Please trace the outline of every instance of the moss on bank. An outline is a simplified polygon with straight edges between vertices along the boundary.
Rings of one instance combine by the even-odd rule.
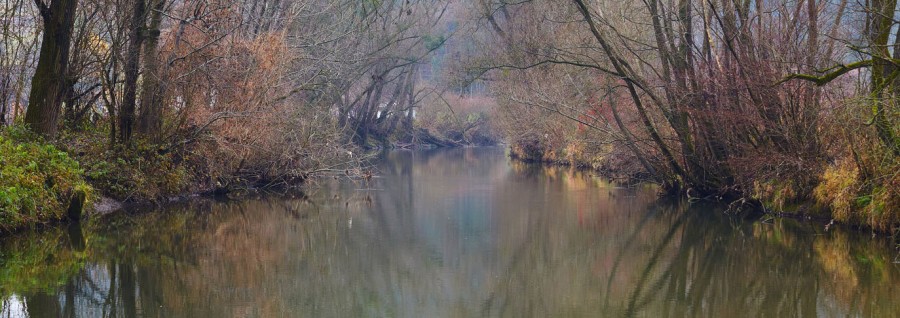
[[[20,127],[9,127],[0,131],[0,233],[36,224],[42,224],[64,219],[73,198],[83,197],[89,202],[94,191],[84,178],[84,171],[79,163],[67,153],[35,136]]]

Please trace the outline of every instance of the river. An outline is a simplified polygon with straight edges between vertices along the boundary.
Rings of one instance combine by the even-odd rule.
[[[614,317],[895,317],[900,314],[900,255],[889,238],[781,218],[748,219],[726,214],[719,207],[660,199],[651,186],[619,187],[587,172],[510,161],[501,148],[468,148],[462,149],[388,152],[375,166],[376,176],[370,180],[324,179],[309,187],[305,195],[267,195],[238,200],[198,199],[152,211],[120,213],[94,218],[81,225],[60,226],[0,239],[0,317]]]

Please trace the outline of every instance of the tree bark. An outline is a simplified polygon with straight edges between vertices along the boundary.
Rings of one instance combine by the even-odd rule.
[[[651,139],[657,146],[661,154],[675,175],[679,177],[688,179],[689,177],[677,161],[665,143],[650,119],[636,90],[634,83],[636,79],[632,78],[629,65],[615,53],[597,28],[592,15],[583,0],[573,0],[587,22],[594,37],[598,42],[614,67],[616,71],[623,76],[626,86],[638,112],[640,118]]]
[[[162,122],[162,101],[164,93],[160,84],[161,78],[157,48],[159,43],[160,29],[159,31],[165,0],[152,0],[152,11],[150,14],[150,20],[146,32],[147,39],[144,45],[144,72],[138,129],[139,132],[150,137],[154,141],[158,140]]]
[[[66,86],[64,82],[68,65],[68,61],[77,0],[54,0],[49,7],[40,0],[34,0],[40,11],[43,22],[44,29],[38,63],[32,81],[28,108],[26,112],[25,122],[33,131],[50,139],[55,138],[58,130],[58,121]]]
[[[123,144],[127,144],[131,142],[135,119],[135,114],[137,91],[137,81],[139,74],[141,48],[143,40],[144,18],[146,9],[144,0],[132,0],[134,5],[131,19],[129,44],[126,55],[124,72],[125,70],[123,101],[119,117],[119,142]]]
[[[872,99],[871,109],[875,128],[878,136],[885,146],[896,156],[900,156],[900,147],[894,133],[892,124],[886,114],[884,99],[891,97],[888,88],[892,86],[891,81],[895,81],[892,75],[897,69],[889,60],[890,56],[888,48],[890,33],[893,23],[893,18],[898,0],[871,0],[869,11],[870,26],[869,44],[873,60],[871,79]]]

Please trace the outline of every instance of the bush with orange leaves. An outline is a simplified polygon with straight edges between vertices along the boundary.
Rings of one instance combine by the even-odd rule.
[[[306,94],[287,78],[295,62],[282,31],[251,36],[242,36],[237,33],[219,35],[196,32],[183,32],[179,45],[166,46],[161,55],[185,56],[174,62],[166,74],[172,81],[165,97],[166,105],[175,105],[165,109],[163,128],[170,144],[181,147],[192,165],[199,183],[209,188],[224,189],[235,187],[287,184],[306,178],[312,172],[352,161],[347,150],[350,145],[342,143],[341,133],[327,113],[327,106]]]

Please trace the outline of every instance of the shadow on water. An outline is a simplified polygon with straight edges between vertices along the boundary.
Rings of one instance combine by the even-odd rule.
[[[900,312],[898,254],[889,241],[854,232],[826,231],[821,226],[783,219],[763,222],[727,216],[717,207],[660,200],[650,187],[618,187],[582,171],[509,162],[500,148],[421,151],[387,152],[371,180],[325,181],[305,197],[269,196],[236,202],[200,200],[149,213],[120,214],[92,220],[80,226],[62,227],[12,237],[0,242],[0,317],[262,317],[285,316],[350,317],[490,316],[504,317],[585,316],[633,317],[846,316],[891,317]]]

